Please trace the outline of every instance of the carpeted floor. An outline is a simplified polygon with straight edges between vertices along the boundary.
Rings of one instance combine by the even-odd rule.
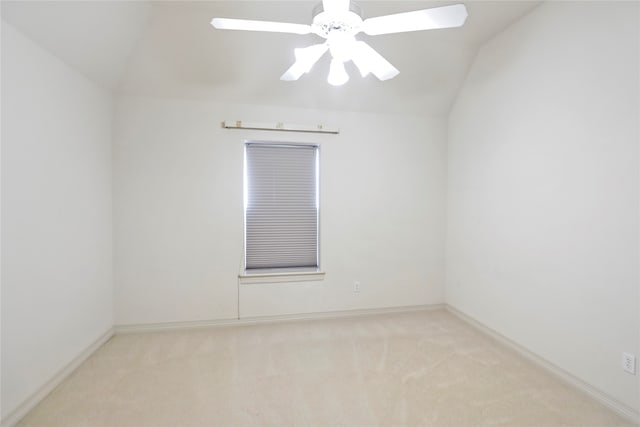
[[[267,425],[348,426],[396,425],[451,426],[626,426],[630,424],[600,404],[542,370],[445,311],[426,311],[339,319],[222,327],[177,332],[119,335],[110,340],[38,406],[23,419],[19,426],[111,426],[115,427],[134,426],[263,426]]]

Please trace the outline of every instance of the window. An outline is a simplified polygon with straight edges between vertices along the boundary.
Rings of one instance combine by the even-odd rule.
[[[317,270],[319,263],[318,247],[319,201],[318,187],[319,165],[318,146],[312,145],[277,143],[249,142],[245,144],[244,209],[245,239],[245,268],[248,273],[257,273],[283,270],[287,272]]]

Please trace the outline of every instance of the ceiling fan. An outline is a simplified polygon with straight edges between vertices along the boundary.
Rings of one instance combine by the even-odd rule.
[[[400,73],[397,69],[364,41],[356,40],[355,36],[360,32],[372,36],[386,34],[435,29],[458,27],[463,25],[467,17],[467,12],[463,3],[408,12],[363,19],[360,7],[351,0],[324,0],[313,9],[313,20],[311,25],[277,22],[222,18],[215,18],[210,22],[216,29],[259,31],[301,34],[301,35],[313,33],[326,39],[325,43],[294,49],[296,62],[281,76],[281,80],[290,81],[297,80],[304,74],[309,72],[313,66],[328,50],[332,56],[328,80],[330,84],[337,86],[344,84],[350,79],[343,64],[351,59],[363,77],[371,73],[382,81],[391,79]]]

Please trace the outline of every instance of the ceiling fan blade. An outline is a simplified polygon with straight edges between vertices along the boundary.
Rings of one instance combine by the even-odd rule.
[[[349,8],[350,0],[323,0],[323,11],[331,14],[336,13],[348,12]]]
[[[378,79],[382,81],[390,79],[398,75],[399,71],[381,55],[366,43],[362,41],[358,41],[354,45],[352,53],[352,60],[359,70],[363,77],[370,73],[374,74]]]
[[[211,21],[211,25],[218,29],[231,30],[261,31],[300,34],[302,35],[311,33],[311,26],[304,24],[297,24],[277,22],[250,20],[223,18],[215,18]]]
[[[377,17],[366,19],[363,23],[363,32],[368,35],[376,35],[424,30],[435,29],[458,27],[463,25],[468,15],[465,7],[462,3],[453,5],[421,10]]]
[[[294,50],[296,61],[281,77],[280,79],[286,81],[293,81],[299,79],[304,73],[308,73],[313,66],[322,56],[328,49],[328,45],[326,43],[309,46],[305,48],[299,48]]]

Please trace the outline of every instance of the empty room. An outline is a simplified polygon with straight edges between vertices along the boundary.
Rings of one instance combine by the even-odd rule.
[[[640,424],[640,69],[640,1],[268,1],[57,1],[1,1],[1,297],[0,423],[2,427],[380,426],[632,426]]]

